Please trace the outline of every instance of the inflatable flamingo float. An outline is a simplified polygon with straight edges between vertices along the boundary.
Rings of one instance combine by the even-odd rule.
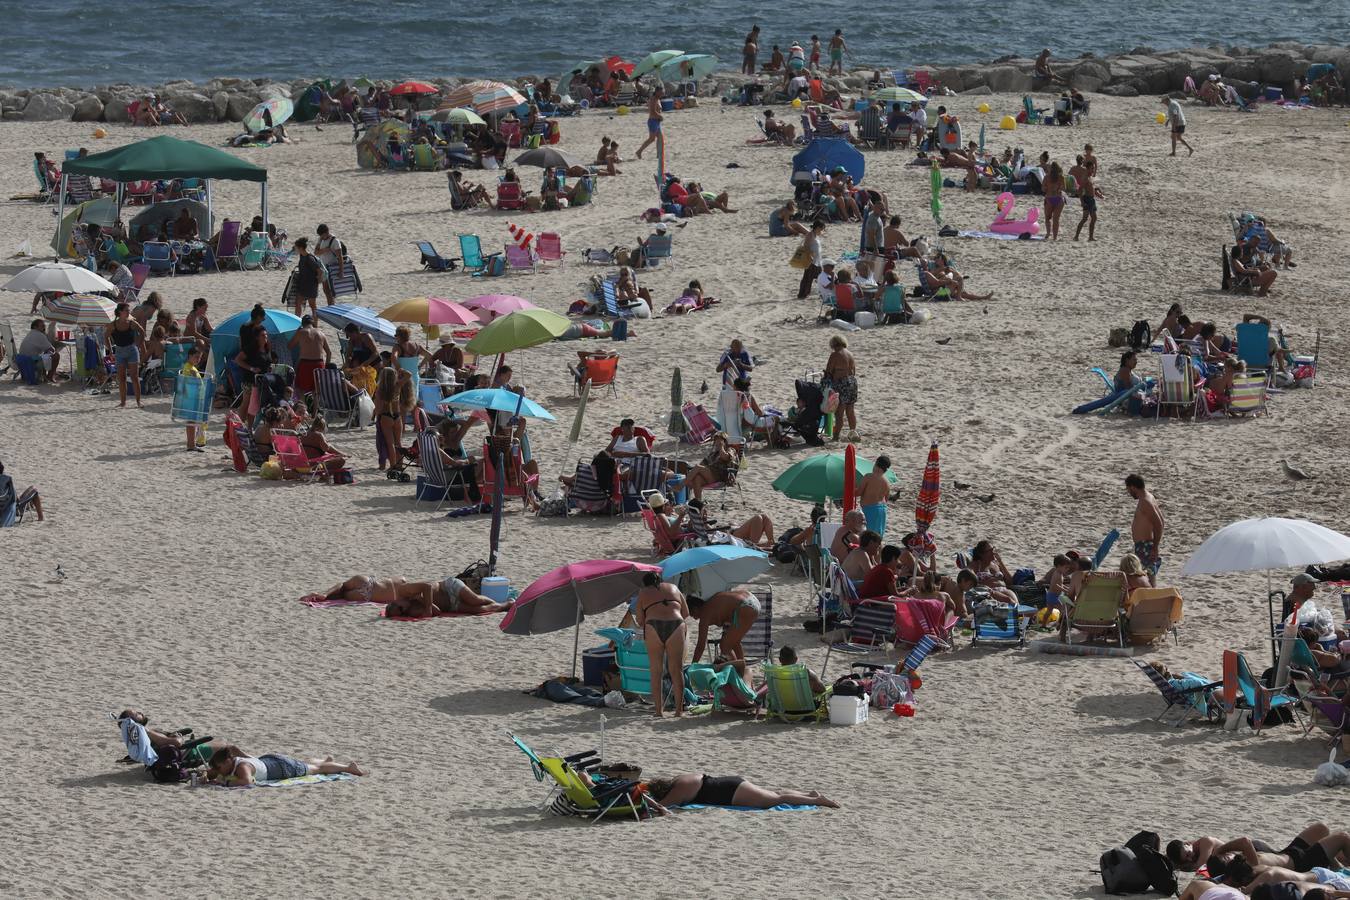
[[[1023,234],[1034,235],[1039,234],[1039,209],[1033,205],[1029,210],[1025,219],[1019,220],[1009,218],[1015,209],[1016,199],[1012,193],[1004,191],[996,197],[997,211],[996,217],[989,227],[989,231],[997,233],[1019,235]]]

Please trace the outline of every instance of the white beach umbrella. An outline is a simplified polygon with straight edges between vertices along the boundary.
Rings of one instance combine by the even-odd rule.
[[[1242,520],[1224,527],[1207,539],[1191,556],[1182,568],[1182,575],[1220,574],[1264,570],[1267,575],[1267,597],[1270,604],[1271,570],[1329,563],[1350,558],[1350,537],[1308,520],[1273,517]],[[1285,627],[1275,684],[1281,685],[1287,672],[1288,651],[1296,635],[1296,629]],[[1270,609],[1270,625],[1273,639],[1275,621],[1272,602]]]
[[[56,262],[43,262],[24,269],[7,282],[0,286],[0,290],[27,293],[53,292],[58,293],[95,293],[119,290],[114,284],[82,266]]]

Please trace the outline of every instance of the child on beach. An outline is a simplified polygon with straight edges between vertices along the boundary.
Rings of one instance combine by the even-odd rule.
[[[810,69],[818,69],[821,60],[822,46],[819,36],[812,34],[811,39],[810,64]]]
[[[1062,596],[1073,570],[1073,560],[1063,554],[1058,554],[1053,559],[1052,568],[1049,573],[1045,593],[1045,604],[1047,608],[1062,608]]]
[[[192,423],[187,423],[186,428],[186,452],[205,452],[204,447],[206,441],[205,434],[205,424],[199,425]],[[188,348],[185,360],[180,370],[180,376],[186,378],[201,378],[201,373],[198,367],[201,357],[201,350],[199,346],[193,345]]]

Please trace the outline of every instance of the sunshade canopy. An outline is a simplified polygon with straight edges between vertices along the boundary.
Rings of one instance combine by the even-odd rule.
[[[157,136],[146,140],[67,162],[64,168],[65,174],[83,174],[123,182],[150,179],[202,178],[267,182],[267,169],[243,160],[223,150],[169,136]]]

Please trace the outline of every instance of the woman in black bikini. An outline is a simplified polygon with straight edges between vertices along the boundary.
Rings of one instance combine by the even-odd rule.
[[[665,807],[693,804],[716,806],[736,806],[765,809],[780,805],[817,806],[839,809],[839,804],[819,792],[775,791],[758,786],[739,776],[711,776],[704,774],[689,773],[666,779],[654,779],[647,782],[648,794],[665,812]]]
[[[684,664],[686,628],[685,620],[689,615],[689,609],[683,596],[674,585],[662,582],[659,574],[650,571],[644,577],[636,602],[636,619],[646,645],[649,658],[651,683],[656,704],[655,717],[664,717],[664,698],[661,693],[664,655],[671,680],[675,703],[675,717],[681,717],[684,712],[684,688],[682,668]]]
[[[240,372],[241,389],[238,404],[241,416],[248,422],[257,412],[254,394],[254,383],[257,375],[267,373],[270,369],[271,362],[266,349],[266,334],[264,326],[251,322],[240,328],[240,350],[233,359]],[[261,307],[255,307],[255,312]]]
[[[137,407],[141,408],[141,385],[139,373],[141,354],[140,348],[145,338],[145,331],[141,324],[130,315],[130,307],[125,302],[116,304],[115,319],[108,330],[108,344],[114,354],[116,365],[116,375],[119,389],[120,407],[126,407],[128,376],[132,383]]]
[[[384,367],[379,373],[374,401],[377,414],[377,428],[379,437],[383,440],[384,455],[380,461],[379,467],[382,471],[389,465],[397,465],[402,451],[401,438],[403,427],[403,415],[400,403],[399,378],[399,370],[392,367]]]

